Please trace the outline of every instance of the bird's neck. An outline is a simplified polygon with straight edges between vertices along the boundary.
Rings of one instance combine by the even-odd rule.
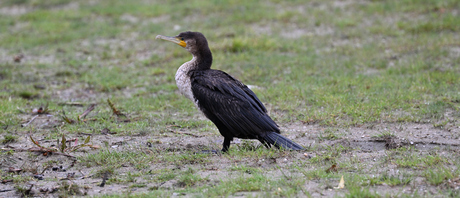
[[[192,65],[194,65],[194,70],[206,70],[211,68],[212,63],[213,59],[211,51],[208,49],[204,49],[206,50],[202,50],[196,53],[192,53],[193,57],[191,61],[188,62]]]

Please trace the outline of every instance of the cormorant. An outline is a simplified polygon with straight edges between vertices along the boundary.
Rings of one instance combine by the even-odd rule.
[[[176,83],[181,94],[193,101],[196,107],[209,119],[216,125],[219,131],[224,138],[222,152],[228,151],[230,144],[234,137],[245,139],[256,139],[263,143],[267,148],[273,145],[278,148],[297,150],[302,150],[303,147],[288,139],[280,135],[280,131],[277,124],[267,115],[267,111],[263,104],[251,90],[245,85],[228,74],[222,71],[211,69],[213,58],[206,39],[202,33],[187,31],[173,37],[159,35],[155,38],[173,42],[183,47],[193,55],[193,59],[185,63],[180,66],[175,76]]]

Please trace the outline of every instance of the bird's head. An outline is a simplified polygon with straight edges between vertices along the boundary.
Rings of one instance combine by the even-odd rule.
[[[186,31],[187,32],[183,32],[176,36],[171,37],[167,36],[159,35],[156,36],[156,39],[160,39],[172,42],[177,44],[183,47],[188,51],[194,55],[197,55],[200,51],[205,50],[209,50],[208,44],[206,39],[202,33],[198,32],[194,32]]]

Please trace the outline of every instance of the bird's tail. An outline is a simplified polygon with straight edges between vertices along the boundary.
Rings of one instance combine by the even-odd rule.
[[[283,136],[278,133],[274,132],[270,132],[269,134],[268,132],[264,138],[264,139],[268,144],[273,145],[278,148],[283,148],[289,150],[303,150],[304,148],[291,140]]]

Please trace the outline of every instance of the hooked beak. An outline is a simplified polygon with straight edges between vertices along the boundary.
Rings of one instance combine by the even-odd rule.
[[[177,37],[172,37],[160,35],[158,35],[157,34],[156,39],[160,39],[172,42],[177,44],[185,48],[186,46],[186,45],[185,41],[182,40]]]

